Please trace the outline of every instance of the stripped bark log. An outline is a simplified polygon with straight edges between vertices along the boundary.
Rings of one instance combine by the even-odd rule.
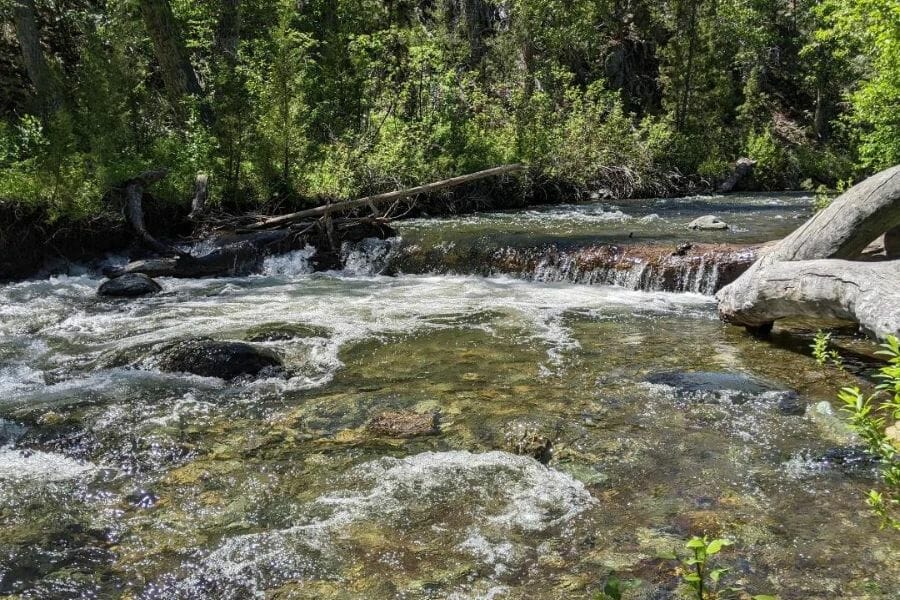
[[[253,224],[245,228],[252,230],[279,227],[298,221],[311,218],[317,218],[337,212],[344,212],[366,206],[373,207],[378,204],[396,201],[418,195],[432,193],[440,190],[462,185],[486,178],[522,171],[525,167],[519,164],[512,164],[435,182],[412,188],[374,195],[354,200],[324,205],[314,208],[267,219],[259,223]]]
[[[717,294],[720,315],[725,321],[764,331],[777,319],[794,316],[836,317],[855,321],[878,337],[900,334],[900,261],[852,262],[875,238],[900,226],[900,165],[877,174],[852,188],[763,255],[745,274]]]

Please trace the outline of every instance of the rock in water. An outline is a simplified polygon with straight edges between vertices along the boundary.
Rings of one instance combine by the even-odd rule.
[[[688,228],[696,230],[726,230],[730,227],[723,221],[714,215],[708,215],[697,218],[688,225]]]
[[[161,370],[169,372],[185,372],[208,377],[218,377],[224,379],[233,379],[243,375],[257,375],[266,370],[274,371],[282,367],[281,358],[273,351],[240,342],[226,342],[207,339],[197,339],[179,342],[164,349],[158,358],[158,366]]]
[[[140,273],[127,273],[102,283],[98,289],[98,294],[102,296],[117,297],[137,297],[160,292],[162,289],[158,283],[148,276]]]
[[[400,411],[398,412],[385,412],[375,416],[365,427],[368,431],[377,435],[392,437],[412,437],[439,433],[438,415],[433,413],[418,413],[410,411]]]

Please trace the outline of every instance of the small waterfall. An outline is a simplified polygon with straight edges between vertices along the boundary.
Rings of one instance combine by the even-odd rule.
[[[390,264],[396,249],[400,242],[399,238],[380,239],[376,238],[367,238],[357,242],[345,242],[341,249],[341,257],[344,274],[359,276],[374,276],[384,273]]]
[[[390,263],[394,270],[407,273],[474,274],[486,276],[511,276],[539,282],[567,282],[591,285],[614,285],[633,290],[687,292],[710,295],[737,278],[756,259],[756,248],[717,244],[695,244],[687,248],[677,249],[665,244],[641,245],[617,245],[605,244],[566,248],[550,245],[538,247],[505,247],[493,250],[455,244],[443,244],[427,250],[417,244],[391,248]]]

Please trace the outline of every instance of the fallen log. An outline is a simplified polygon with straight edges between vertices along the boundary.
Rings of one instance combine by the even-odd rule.
[[[900,165],[877,174],[853,187],[783,240],[766,251],[748,271],[717,293],[719,313],[723,320],[759,331],[768,331],[776,320],[787,317],[802,316],[817,318],[835,317],[854,321],[879,338],[900,334],[900,261],[865,262],[858,260],[864,249],[878,237],[900,226]]]
[[[300,220],[327,216],[336,212],[344,212],[366,206],[373,208],[378,204],[392,202],[418,195],[426,194],[476,181],[482,179],[522,171],[525,167],[520,164],[512,164],[498,167],[439,181],[416,187],[369,196],[353,200],[323,205],[318,207],[267,219],[261,222],[249,225],[244,229],[263,229],[283,226]]]

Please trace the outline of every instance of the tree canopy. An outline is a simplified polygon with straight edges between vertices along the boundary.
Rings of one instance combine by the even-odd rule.
[[[44,206],[51,216],[86,216],[102,210],[104,194],[120,182],[150,168],[169,168],[172,173],[156,194],[164,200],[185,202],[198,171],[210,174],[211,200],[233,207],[260,207],[361,195],[512,162],[529,164],[535,185],[556,184],[572,190],[607,189],[615,195],[672,193],[684,180],[711,181],[724,177],[734,159],[745,155],[757,161],[755,183],[764,190],[833,184],[900,162],[900,6],[893,0],[420,0],[3,0],[0,45],[0,198]]]

